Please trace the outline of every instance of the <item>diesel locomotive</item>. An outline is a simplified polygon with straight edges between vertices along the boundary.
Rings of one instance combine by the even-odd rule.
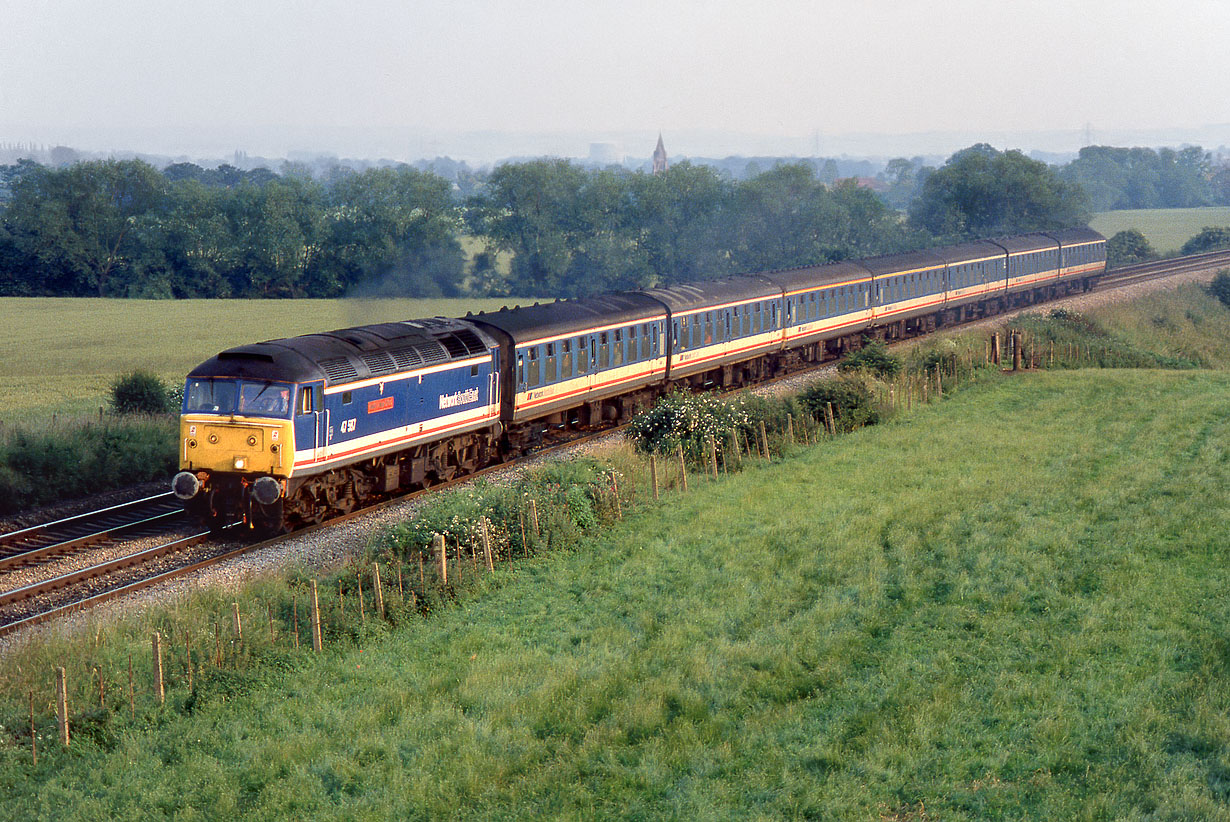
[[[180,471],[172,480],[173,491],[199,519],[217,527],[241,520],[253,529],[270,533],[318,522],[383,496],[438,483],[539,447],[549,432],[621,421],[673,388],[735,388],[860,347],[865,338],[898,339],[1088,289],[1105,270],[1105,238],[1088,228],[993,239],[949,247],[528,306],[466,316],[383,323],[252,344],[223,351],[188,374],[180,425]]]

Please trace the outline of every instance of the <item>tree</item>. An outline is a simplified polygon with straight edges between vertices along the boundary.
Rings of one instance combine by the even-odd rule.
[[[953,238],[972,238],[1078,226],[1086,223],[1090,215],[1087,196],[1079,186],[1065,181],[1045,164],[1026,157],[1017,150],[1001,152],[986,144],[979,144],[955,153],[945,165],[929,176],[909,209],[910,223],[938,237]]]
[[[1108,267],[1117,267],[1146,261],[1155,257],[1156,255],[1149,242],[1138,229],[1128,229],[1117,233],[1107,240],[1106,247],[1107,263]]]
[[[459,210],[453,201],[450,184],[438,175],[402,165],[391,168],[370,169],[360,173],[341,171],[331,177],[328,192],[327,250],[314,277],[313,290],[320,292],[358,287],[366,292],[402,296],[453,296],[460,295],[464,256],[457,238],[460,228]]]
[[[109,295],[111,277],[129,266],[141,253],[134,230],[141,218],[162,207],[167,181],[145,162],[108,160],[79,163],[59,171],[43,168],[23,174],[14,185],[12,199],[4,214],[12,233],[22,238],[27,250],[46,267],[72,273],[72,293]]]
[[[578,227],[577,211],[580,192],[586,176],[582,169],[564,159],[544,159],[503,165],[493,171],[483,192],[469,202],[468,216],[473,227],[486,236],[495,248],[511,252],[511,287],[515,292],[527,295],[557,296],[569,293],[568,273],[571,260],[571,239]]]

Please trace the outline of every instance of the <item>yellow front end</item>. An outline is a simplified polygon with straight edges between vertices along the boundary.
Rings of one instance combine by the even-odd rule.
[[[284,479],[290,476],[293,466],[294,452],[293,425],[290,420],[236,416],[225,417],[208,414],[196,415],[189,414],[181,416],[180,470],[199,474],[204,472],[249,475],[266,475]]]

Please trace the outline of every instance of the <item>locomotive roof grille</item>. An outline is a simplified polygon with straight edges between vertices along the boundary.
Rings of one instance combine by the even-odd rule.
[[[468,354],[467,346],[459,339],[454,335],[449,334],[439,338],[439,342],[447,349],[449,357],[453,359],[465,358]]]
[[[464,344],[468,355],[474,355],[485,354],[487,351],[487,347],[472,329],[464,328],[455,332],[455,336]]]
[[[325,373],[330,383],[337,383],[355,380],[359,377],[357,371],[348,358],[340,357],[321,360],[318,364]]]
[[[423,363],[423,358],[414,347],[407,347],[394,350],[390,352],[398,370],[408,370]]]
[[[389,353],[382,351],[368,353],[361,356],[362,360],[367,366],[372,376],[378,376],[396,371],[397,367],[393,358]]]
[[[443,346],[437,340],[435,345],[427,344],[420,344],[417,350],[423,359],[424,365],[432,365],[442,363],[449,360],[449,356]]]

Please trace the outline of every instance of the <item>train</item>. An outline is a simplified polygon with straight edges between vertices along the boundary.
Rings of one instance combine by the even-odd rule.
[[[1090,289],[1106,270],[1105,237],[1090,229],[1079,228],[983,240],[954,246],[500,309],[493,312],[380,323],[251,344],[225,350],[193,369],[186,380],[180,423],[180,471],[172,479],[172,491],[198,520],[216,528],[242,521],[252,530],[274,533],[311,525],[384,497],[434,485],[534,450],[562,434],[621,422],[673,389],[732,389],[840,356],[872,339],[891,341]]]

